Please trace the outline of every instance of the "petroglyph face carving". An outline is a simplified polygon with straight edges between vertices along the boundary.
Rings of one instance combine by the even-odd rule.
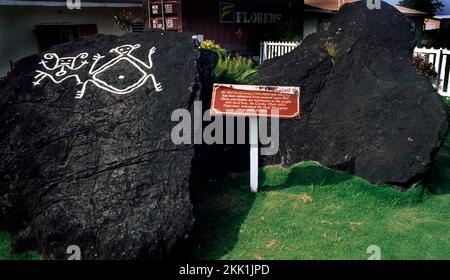
[[[46,71],[36,70],[38,74],[34,77],[35,81],[33,83],[34,86],[39,85],[43,79],[48,78],[54,82],[54,83],[58,84],[70,78],[74,78],[77,82],[78,85],[82,83],[79,77],[75,72],[80,69],[88,63],[85,59],[88,57],[88,53],[83,52],[74,57],[60,57],[54,53],[48,53],[44,55],[44,59],[40,61],[40,63]],[[74,74],[67,75],[69,70]],[[49,66],[50,63],[53,62],[53,66]],[[81,63],[77,66],[78,61]]]
[[[113,52],[115,52],[120,55],[125,55],[129,54],[135,49],[139,48],[140,46],[140,44],[135,44],[137,45],[126,45],[120,46],[116,48],[110,50],[111,54]]]
[[[90,63],[85,60],[90,54],[83,52],[74,57],[65,57],[59,58],[55,53],[49,53],[44,55],[44,59],[40,63],[47,72],[36,70],[37,74],[33,86],[39,85],[43,79],[48,78],[53,82],[58,84],[69,78],[74,78],[78,84],[82,84],[81,89],[77,91],[75,98],[82,98],[88,89],[88,85],[92,85],[112,93],[119,94],[125,94],[130,93],[145,84],[150,77],[156,92],[162,91],[162,85],[156,81],[155,76],[149,71],[153,68],[152,56],[156,51],[155,46],[150,49],[147,57],[148,63],[144,62],[131,54],[134,50],[140,48],[140,44],[131,45],[127,44],[116,47],[110,50],[110,53],[115,53],[117,56],[99,66],[99,61],[106,57],[97,53],[92,59],[92,63],[88,73],[89,78],[84,81],[81,80],[78,74],[73,74],[69,75],[67,70],[76,71]],[[56,60],[53,67],[48,67],[48,60]],[[76,66],[78,59],[82,59],[80,65]],[[51,72],[58,70],[54,75]]]

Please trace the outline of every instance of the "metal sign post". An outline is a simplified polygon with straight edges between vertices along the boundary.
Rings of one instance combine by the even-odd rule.
[[[258,190],[259,130],[258,117],[282,118],[289,119],[300,117],[300,87],[276,86],[250,85],[222,84],[214,84],[210,115],[221,116],[232,116],[249,117],[250,166],[250,191],[255,194]]]
[[[258,117],[249,117],[249,123],[250,157],[250,188],[252,193],[256,193],[258,190],[258,158],[259,154],[258,149],[259,142],[258,131]]]

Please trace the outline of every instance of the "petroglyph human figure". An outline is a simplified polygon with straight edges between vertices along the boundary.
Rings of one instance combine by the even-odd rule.
[[[152,56],[156,51],[155,47],[150,49],[148,55],[148,64],[145,63],[131,54],[133,50],[140,48],[139,44],[134,45],[126,44],[110,50],[111,54],[116,52],[117,56],[104,64],[97,69],[95,69],[99,61],[105,57],[98,54],[94,55],[93,60],[94,61],[88,73],[93,76],[84,82],[81,90],[77,91],[76,98],[82,98],[86,91],[87,85],[91,83],[98,87],[115,94],[126,94],[131,92],[143,85],[150,78],[151,78],[156,91],[162,91],[162,87],[160,83],[157,82],[155,76],[148,71],[153,68]],[[131,69],[118,74],[117,75],[116,69]]]

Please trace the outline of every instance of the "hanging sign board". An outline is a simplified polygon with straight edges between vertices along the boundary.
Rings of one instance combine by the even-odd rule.
[[[250,162],[250,188],[251,192],[256,193],[258,189],[258,147],[259,143],[258,124],[258,117],[266,117],[290,119],[300,117],[300,87],[272,86],[246,85],[220,84],[214,84],[211,107],[210,111],[212,115],[221,116],[236,116],[249,117]]]
[[[287,119],[300,117],[300,89],[297,87],[273,86],[240,85],[220,84],[215,84],[213,90],[211,112],[214,115],[248,116],[251,117],[274,117]],[[274,116],[273,109],[278,110],[278,114]]]

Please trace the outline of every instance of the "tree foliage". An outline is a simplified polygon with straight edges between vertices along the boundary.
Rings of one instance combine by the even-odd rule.
[[[440,0],[401,0],[400,2],[399,0],[399,5],[405,7],[425,12],[431,15],[434,15],[437,11],[441,10],[444,6],[443,2]]]

